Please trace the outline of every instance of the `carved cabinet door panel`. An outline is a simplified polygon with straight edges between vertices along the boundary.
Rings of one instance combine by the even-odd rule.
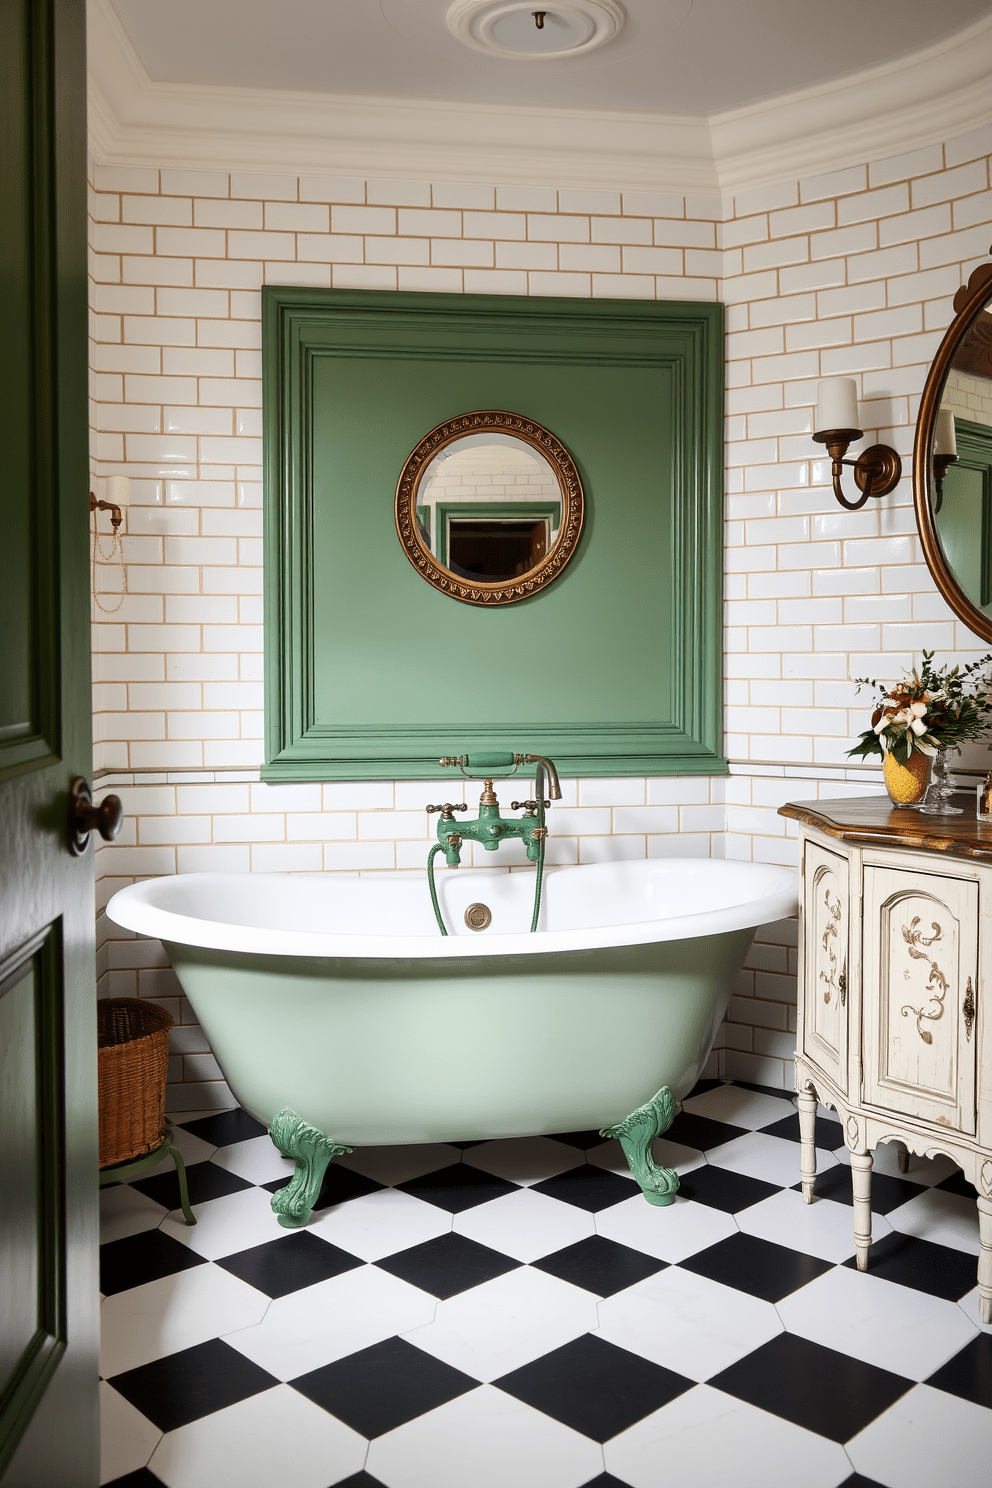
[[[804,954],[802,1047],[805,1054],[831,1078],[842,1095],[847,1093],[849,990],[849,866],[847,858],[808,840],[805,852]]]
[[[910,1114],[967,1133],[975,1133],[976,1105],[975,1082],[977,1040],[974,1026],[978,981],[978,886],[976,881],[866,865],[864,901],[864,1072],[866,1101],[892,1111]]]

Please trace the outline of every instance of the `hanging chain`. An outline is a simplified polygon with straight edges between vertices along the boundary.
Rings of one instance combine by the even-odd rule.
[[[119,527],[115,528],[110,553],[104,553],[97,528],[94,523],[92,557],[92,592],[95,603],[102,612],[108,614],[115,613],[120,609],[127,594],[127,577],[121,536]],[[96,586],[98,558],[103,564],[113,563],[115,555],[119,557],[121,569],[121,592],[115,605],[107,606],[100,599]]]

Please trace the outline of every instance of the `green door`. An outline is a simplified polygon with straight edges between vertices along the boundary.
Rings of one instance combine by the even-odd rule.
[[[98,1481],[95,988],[92,850],[74,859],[68,850],[65,822],[69,781],[90,771],[90,674],[87,551],[86,254],[85,234],[86,140],[85,0],[0,0],[0,404],[2,420],[0,564],[0,1476],[4,1488],[94,1488]]]

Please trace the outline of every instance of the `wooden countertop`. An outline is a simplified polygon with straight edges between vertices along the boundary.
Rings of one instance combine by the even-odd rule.
[[[976,820],[976,798],[974,790],[957,792],[953,802],[965,809],[961,816],[927,816],[917,808],[895,809],[886,796],[845,798],[788,803],[780,808],[779,814],[801,822],[832,837],[855,843],[918,849],[992,861],[992,823]]]

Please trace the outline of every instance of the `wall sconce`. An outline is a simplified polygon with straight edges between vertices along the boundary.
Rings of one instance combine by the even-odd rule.
[[[850,443],[862,437],[863,431],[858,427],[857,388],[854,378],[838,377],[821,380],[817,385],[817,404],[813,440],[825,445],[832,462],[833,491],[838,501],[847,510],[858,510],[864,506],[870,496],[881,497],[890,493],[898,483],[902,472],[901,459],[896,451],[886,445],[875,445],[862,452],[855,461],[843,458]],[[853,466],[857,485],[862,494],[860,500],[850,501],[844,496],[841,486],[842,469],[844,465]]]
[[[99,536],[96,517],[93,533],[92,566],[92,593],[98,608],[105,613],[114,613],[121,608],[127,589],[127,577],[120,530],[123,519],[122,507],[128,504],[130,482],[127,477],[117,475],[108,477],[106,487],[106,500],[98,500],[91,490],[89,494],[89,512],[110,511],[113,530],[113,539],[109,553],[104,552]],[[112,563],[116,556],[119,560],[121,568],[121,592],[116,604],[108,607],[102,603],[96,588],[96,562]]]
[[[943,481],[949,466],[957,461],[956,430],[954,415],[951,409],[939,409],[937,416],[933,448],[933,459],[935,498],[933,504],[935,513],[940,513],[943,501]]]

